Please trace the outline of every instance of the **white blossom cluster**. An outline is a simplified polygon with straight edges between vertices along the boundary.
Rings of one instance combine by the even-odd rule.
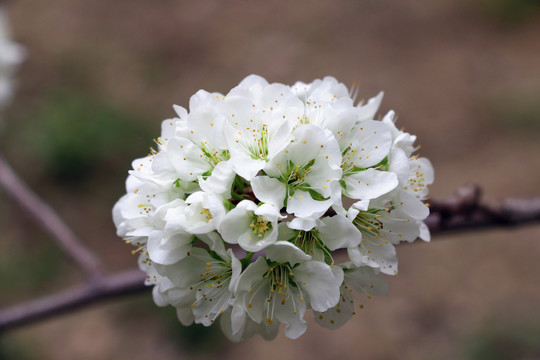
[[[4,8],[0,5],[0,109],[11,98],[13,90],[12,82],[12,78],[16,68],[24,59],[24,49],[19,45],[13,42],[11,38],[9,23],[7,15]]]
[[[158,306],[173,305],[182,324],[200,323],[209,326],[220,316],[222,330],[234,342],[258,333],[268,340],[275,337],[281,324],[285,324],[285,336],[296,339],[306,331],[305,311],[312,309],[317,323],[333,330],[346,322],[363,306],[355,301],[355,295],[384,295],[388,289],[383,274],[394,275],[398,269],[395,245],[402,241],[429,240],[429,232],[423,221],[430,211],[423,201],[434,178],[433,169],[428,159],[413,155],[415,136],[395,128],[395,112],[390,112],[380,120],[374,119],[382,98],[382,93],[364,103],[355,104],[357,88],[351,93],[331,76],[308,84],[299,82],[292,86],[269,82],[252,74],[226,95],[201,90],[191,97],[188,110],[175,105],[177,117],[163,121],[156,151],[135,161],[126,182],[127,193],[114,206],[113,215],[119,236],[136,247],[140,268],[148,274],[146,284],[153,286],[153,297]],[[337,257],[347,260],[338,263]]]

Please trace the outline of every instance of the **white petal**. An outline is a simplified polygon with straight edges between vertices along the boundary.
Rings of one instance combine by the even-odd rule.
[[[232,310],[230,318],[231,318],[231,329],[233,334],[235,335],[241,330],[244,325],[246,318],[246,314],[245,310],[239,301],[235,301],[233,304]]]
[[[250,229],[239,236],[238,241],[239,246],[243,249],[250,252],[255,252],[259,251],[276,242],[278,233],[277,229],[272,229],[272,231],[268,234],[263,237],[257,237]]]
[[[198,233],[197,238],[205,243],[209,246],[210,250],[214,251],[223,257],[226,257],[227,252],[225,248],[223,240],[219,235],[219,234],[214,231],[215,232],[211,232],[204,234],[199,234]]]
[[[305,301],[298,300],[302,297],[300,290],[294,287],[289,287],[287,297],[284,302],[279,303],[281,304],[275,304],[274,316],[278,322],[286,324],[284,333],[287,338],[295,339],[302,335],[307,330],[307,322],[303,319],[306,309],[306,305]],[[275,295],[274,300],[277,300]]]
[[[187,118],[188,114],[187,110],[185,108],[178,105],[173,105],[173,108],[176,113],[180,119],[183,119]]]
[[[297,127],[294,133],[294,142],[288,146],[288,160],[292,161],[295,165],[301,166],[306,164],[314,158],[326,158],[328,155],[327,162],[331,164],[335,164],[339,167],[341,160],[339,146],[332,133],[328,130],[324,130],[317,126],[313,125],[304,125]]]
[[[233,252],[231,248],[227,250],[229,256],[231,259],[231,265],[232,273],[229,287],[229,291],[233,293],[235,293],[238,286],[239,278],[242,270],[242,266],[240,262],[236,257]]]
[[[187,307],[191,310],[191,306],[196,299],[194,291],[188,288],[173,287],[167,291],[167,298],[170,304],[176,307]]]
[[[177,316],[182,325],[187,326],[191,325],[193,323],[194,319],[193,312],[192,314],[191,308],[176,308]]]
[[[157,306],[162,307],[169,305],[169,303],[166,295],[160,292],[159,293],[159,288],[158,286],[154,286],[152,290],[152,295],[154,302]]]
[[[252,202],[247,200],[243,200],[233,209],[226,214],[219,227],[219,231],[224,240],[225,241],[232,244],[237,244],[240,237],[251,231],[250,226],[253,211],[257,209],[257,205]]]
[[[272,245],[266,248],[266,257],[271,260],[275,261],[279,263],[289,263],[292,265],[310,260],[311,256],[307,255],[301,250],[293,244],[287,241],[277,241]]]
[[[341,284],[334,275],[330,267],[324,263],[319,261],[308,261],[301,264],[293,269],[295,279],[300,287],[308,294],[312,308],[316,311],[325,311],[329,308],[334,307],[338,302],[340,294],[339,288]]]
[[[353,263],[358,266],[365,265],[375,268],[379,268],[381,272],[391,275],[396,275],[398,270],[398,261],[394,245],[390,242],[386,242],[380,239],[371,239],[365,236],[357,248],[348,248],[347,251],[350,258]]]
[[[346,186],[345,192],[347,196],[356,199],[373,199],[381,196],[393,190],[398,184],[398,180],[396,174],[392,172],[381,171],[371,168],[366,170],[358,172],[344,178]]]
[[[286,121],[281,124],[275,131],[275,133],[270,134],[270,137],[268,147],[268,155],[270,159],[283,149],[289,144],[293,137],[292,132],[292,126],[290,122]]]
[[[239,342],[242,338],[243,329],[245,321],[245,314],[242,309],[241,315],[244,315],[242,319],[235,323],[233,321],[231,313],[233,312],[229,309],[223,313],[220,319],[220,327],[226,338],[232,342]],[[233,307],[234,310],[234,304]]]
[[[179,233],[175,234],[168,234],[162,231],[153,231],[148,238],[147,249],[151,260],[159,264],[168,265],[175,263],[184,258],[189,250],[191,249],[192,235]]]
[[[352,149],[358,151],[351,157],[351,161],[359,168],[367,168],[375,165],[382,161],[388,154],[392,145],[392,136],[390,131],[386,125],[379,121],[370,120],[361,123],[357,126],[352,143]]]
[[[354,310],[354,302],[353,295],[348,288],[343,286],[340,290],[340,299],[335,307],[330,308],[324,312],[320,312],[314,311],[315,321],[321,326],[333,330],[337,329],[346,323],[353,316]]]
[[[266,166],[266,161],[259,159],[254,159],[244,154],[240,154],[234,157],[231,157],[230,161],[233,167],[235,172],[240,176],[249,181],[251,181],[257,174],[261,170]]]
[[[357,247],[361,240],[362,236],[361,232],[352,224],[352,221],[343,216],[338,215],[331,217],[325,217],[320,220],[321,225],[317,227],[321,238],[327,247],[332,251],[342,248]]]
[[[295,216],[305,218],[315,218],[319,217],[327,211],[334,201],[331,199],[321,201],[315,200],[312,197],[309,192],[297,190],[292,197],[288,199],[287,207],[287,211],[290,215],[292,212]]]
[[[424,222],[421,222],[420,225],[420,233],[419,235],[420,239],[421,239],[426,242],[430,242],[431,238],[431,236],[429,228]]]
[[[293,237],[297,236],[297,231],[294,230],[288,227],[289,223],[283,222],[282,222],[278,224],[278,232],[279,230],[278,238],[279,240],[288,241],[292,239]]]
[[[185,181],[194,181],[197,177],[210,169],[210,165],[203,155],[203,152],[188,139],[178,137],[174,137],[168,141],[167,149],[159,152],[155,157],[152,163],[152,168],[156,173],[165,172],[175,172],[179,178]]]
[[[193,247],[185,258],[173,264],[164,267],[165,274],[177,287],[184,288],[199,282],[201,277],[200,274],[205,272],[205,263],[199,259],[202,258],[209,257],[208,253],[205,249]]]
[[[384,95],[384,91],[380,91],[376,97],[370,98],[366,104],[358,107],[358,120],[361,122],[374,119],[375,115],[378,110],[381,103]]]
[[[229,161],[223,161],[218,163],[212,171],[212,173],[205,181],[200,175],[198,178],[201,189],[207,192],[212,193],[223,196],[225,198],[230,198],[231,194],[230,192],[232,184],[236,175]]]
[[[271,204],[275,206],[280,209],[283,207],[284,201],[286,194],[286,186],[278,180],[267,176],[258,176],[253,178],[251,182],[252,189],[257,199],[265,203]]]
[[[314,219],[307,219],[295,217],[292,221],[288,223],[288,227],[291,229],[307,231],[309,231],[317,225],[317,221]]]
[[[399,186],[401,187],[405,186],[408,180],[409,174],[409,160],[407,156],[403,150],[398,148],[393,148],[390,153],[389,158],[389,165],[388,170],[392,172],[396,173],[397,177],[399,181]]]
[[[352,268],[345,271],[345,283],[350,287],[351,287],[359,293],[362,293],[380,296],[385,295],[388,291],[388,285],[386,280],[383,275],[376,270],[368,266],[363,266],[356,268]]]
[[[238,87],[243,87],[249,89],[256,85],[260,86],[262,89],[270,84],[262,77],[258,75],[252,74],[246,77],[239,83]]]
[[[275,222],[279,219],[282,219],[286,217],[280,214],[279,208],[271,204],[263,204],[254,210],[255,215],[259,215],[261,216],[268,221]]]
[[[270,286],[269,282],[264,279],[264,275],[269,269],[268,265],[264,257],[258,257],[256,261],[250,264],[244,271],[240,277],[237,290],[238,297],[240,298],[248,314],[253,321],[260,323],[263,319],[263,312],[267,303],[268,291]]]
[[[426,218],[429,214],[429,208],[417,198],[409,193],[401,190],[398,197],[401,205],[400,210],[413,218],[418,220],[422,220]]]

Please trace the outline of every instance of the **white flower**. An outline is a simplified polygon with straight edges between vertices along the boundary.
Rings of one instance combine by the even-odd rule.
[[[366,265],[380,269],[382,273],[393,275],[397,274],[398,268],[398,261],[394,245],[402,241],[411,242],[419,236],[421,220],[428,216],[429,211],[426,206],[414,197],[404,191],[400,191],[391,200],[381,199],[369,202],[369,208],[365,202],[358,202],[349,209],[349,218],[353,219],[352,223],[362,232],[362,239],[358,247],[348,248],[348,254],[352,262],[357,266]]]
[[[184,196],[184,192],[178,187],[164,188],[151,183],[146,183],[142,182],[137,178],[130,175],[126,181],[126,187],[128,192],[116,203],[113,209],[113,220],[117,229],[117,235],[122,237],[130,243],[139,247],[139,251],[143,251],[140,247],[146,243],[148,237],[152,231],[156,229],[163,230],[165,225],[164,220],[155,217],[156,211],[163,206],[171,202],[172,199],[176,199]]]
[[[232,307],[222,315],[220,323],[222,330],[229,340],[237,342],[243,339],[251,338],[253,335],[258,334],[262,336],[265,340],[272,340],[277,336],[279,329],[279,323],[277,322],[269,324],[263,321],[259,323],[252,320],[246,313],[240,301],[234,301]]]
[[[299,99],[305,102],[307,101],[314,102],[320,101],[331,102],[342,98],[346,98],[352,101],[349,96],[349,92],[344,84],[340,83],[333,77],[328,76],[323,79],[315,79],[311,84],[306,84],[302,82],[298,82],[293,85],[291,89]]]
[[[268,84],[263,78],[253,76],[247,78],[228,94],[223,102],[222,107],[227,120],[224,127],[224,134],[229,148],[232,165],[238,175],[250,180],[261,170],[265,167],[267,162],[288,144],[292,139],[292,133],[293,127],[304,112],[304,107],[302,103],[290,90],[287,86],[279,84]]]
[[[204,234],[212,232],[218,227],[226,212],[222,198],[214,194],[201,191],[191,194],[185,201],[185,206],[181,206],[169,211],[166,218],[168,227],[175,228],[185,229],[186,232],[193,234]]]
[[[397,174],[386,170],[386,165],[385,161],[390,151],[392,144],[392,136],[390,130],[382,123],[378,121],[369,120],[358,124],[354,132],[353,139],[343,151],[343,161],[341,165],[343,172],[344,191],[345,195],[355,199],[363,199],[363,200],[376,198],[389,192],[395,188],[398,184]]]
[[[314,311],[315,319],[318,324],[329,329],[336,329],[340,327],[348,321],[355,314],[358,309],[363,309],[365,305],[361,304],[355,308],[355,296],[354,291],[360,294],[364,294],[368,295],[368,300],[373,295],[385,295],[388,290],[388,286],[386,280],[377,270],[367,266],[357,267],[347,264],[343,269],[344,275],[343,283],[340,288],[340,299],[335,307],[329,309],[323,312]]]
[[[260,257],[242,273],[239,283],[237,295],[250,318],[257,323],[264,321],[270,326],[276,321],[286,324],[285,335],[290,338],[295,339],[305,332],[307,324],[303,318],[309,302],[313,310],[324,311],[336,305],[339,298],[339,287],[342,281],[342,276],[336,276],[328,265],[319,261],[311,261],[307,255],[290,243],[284,242],[279,242],[268,248],[267,259]]]
[[[213,252],[200,248],[192,248],[183,259],[174,264],[162,267],[161,272],[178,288],[177,300],[175,306],[182,308],[190,308],[193,313],[195,322],[208,326],[212,324],[218,316],[228,309],[237,286],[241,268],[240,262],[230,250],[226,251]]]
[[[426,199],[429,191],[428,187],[434,182],[434,171],[430,162],[427,158],[414,156],[409,161],[409,174],[406,185],[403,189],[420,199]]]
[[[332,205],[331,194],[331,183],[340,179],[341,175],[340,163],[341,157],[338,144],[330,131],[322,129],[313,125],[301,125],[294,132],[294,139],[279,153],[269,161],[264,170],[267,175],[252,179],[252,185],[255,196],[265,202],[269,202],[279,208],[286,204],[287,212],[299,217],[319,217]]]
[[[246,251],[255,252],[260,250],[273,243],[277,240],[278,230],[278,220],[284,218],[276,207],[270,204],[264,204],[257,206],[253,201],[244,200],[226,215],[220,225],[219,231],[225,241],[231,244],[237,244]]]
[[[353,293],[383,295],[388,290],[383,274],[396,275],[398,264],[395,246],[402,241],[430,240],[429,230],[424,222],[430,211],[424,203],[434,179],[433,167],[428,159],[413,155],[415,136],[396,129],[394,112],[390,112],[381,120],[374,120],[384,93],[365,101],[355,102],[359,87],[353,86],[351,91],[332,77],[294,85],[272,84],[259,76],[250,75],[225,95],[200,90],[190,98],[189,111],[179,106],[174,107],[177,116],[163,121],[155,149],[147,156],[133,161],[126,184],[127,193],[113,207],[113,218],[118,234],[135,247],[141,269],[147,273],[146,285],[152,285],[155,304],[174,306],[181,324],[201,323],[208,326],[221,316],[221,327],[228,338],[235,342],[258,334],[267,339],[274,339],[283,323],[286,337],[295,339],[306,331],[305,313],[313,309],[318,324],[333,329],[340,327],[356,313]],[[335,252],[345,248],[350,260],[342,264]]]
[[[341,215],[337,215],[315,220],[308,220],[300,218],[296,218],[289,223],[281,223],[279,229],[279,239],[287,241],[293,244],[311,256],[315,260],[323,261],[329,264],[333,264],[332,252],[339,249],[346,248],[350,248],[358,246],[362,237],[361,233],[352,222],[351,220]]]
[[[416,140],[416,136],[408,133],[404,131],[398,129],[395,125],[396,119],[395,112],[391,111],[386,114],[382,120],[382,123],[384,123],[392,133],[393,145],[395,147],[401,149],[406,153],[407,157],[410,157],[416,149],[413,145]]]

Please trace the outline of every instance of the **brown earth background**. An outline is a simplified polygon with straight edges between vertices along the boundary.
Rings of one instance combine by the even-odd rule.
[[[383,112],[393,109],[399,113],[399,124],[418,136],[422,155],[430,158],[437,172],[432,197],[444,197],[466,182],[481,183],[487,199],[540,195],[540,2],[535,0],[430,0],[196,1],[15,0],[7,3],[15,38],[28,49],[28,57],[18,74],[18,91],[3,119],[0,136],[0,148],[23,178],[64,217],[90,248],[99,254],[110,271],[133,268],[137,262],[115,233],[109,210],[121,195],[131,160],[145,154],[159,132],[161,120],[174,115],[171,104],[187,106],[190,95],[201,88],[225,93],[249,73],[261,74],[271,82],[291,83],[332,75],[347,84],[360,83],[360,97],[369,98],[384,89]],[[540,359],[540,230],[538,226],[438,236],[431,244],[417,243],[398,248],[400,274],[389,279],[389,295],[365,301],[365,308],[337,332],[320,328],[310,319],[307,333],[294,342],[280,334],[274,342],[265,342],[259,336],[235,345],[227,342],[217,329],[180,326],[171,308],[155,308],[148,293],[96,306],[10,332],[0,337],[0,359],[244,359],[497,359]],[[67,261],[51,240],[0,190],[0,306],[7,306],[75,284],[83,279],[79,270]]]

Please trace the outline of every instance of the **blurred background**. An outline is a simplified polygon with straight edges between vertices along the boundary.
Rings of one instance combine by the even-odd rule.
[[[188,106],[189,97],[199,89],[226,93],[248,74],[257,73],[269,81],[290,84],[331,75],[346,84],[360,83],[359,98],[369,98],[384,89],[383,113],[393,108],[399,115],[398,124],[418,136],[422,155],[430,158],[437,172],[432,197],[445,197],[467,181],[481,184],[488,199],[540,195],[540,0],[430,0],[194,1],[17,0],[7,3],[15,39],[28,49],[28,59],[19,71],[16,96],[4,115],[0,133],[0,150],[35,191],[51,204],[91,249],[100,255],[110,272],[136,267],[136,260],[115,233],[110,214],[113,204],[124,192],[124,181],[132,159],[145,155],[160,130],[160,120],[174,116],[172,104]],[[431,244],[420,243],[399,247],[400,274],[389,279],[390,294],[366,301],[364,310],[336,332],[320,328],[311,320],[306,334],[294,342],[281,335],[272,343],[258,337],[233,345],[222,337],[219,328],[183,327],[176,320],[173,308],[154,307],[149,292],[103,304],[9,332],[0,337],[0,359],[211,359],[274,358],[399,359],[540,359],[540,230],[538,226],[437,236]],[[55,244],[0,189],[0,306],[4,307],[82,282],[82,272],[66,260]]]

